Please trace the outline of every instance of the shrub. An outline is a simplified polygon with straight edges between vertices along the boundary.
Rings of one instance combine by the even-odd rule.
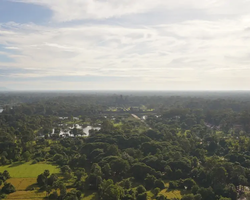
[[[170,181],[169,184],[169,189],[177,189],[178,187],[178,183],[175,181]]]
[[[2,193],[8,194],[12,193],[16,191],[15,187],[10,183],[5,183],[2,189]]]
[[[146,190],[144,186],[140,185],[141,186],[138,186],[136,190],[137,190],[137,194],[141,194],[145,192],[146,192]]]
[[[147,200],[147,193],[141,193],[143,194],[139,194],[136,199],[139,200]]]
[[[161,190],[160,191],[160,187],[159,189],[158,187],[154,189],[153,192],[155,196],[157,196]]]
[[[154,182],[154,186],[160,188],[161,190],[165,188],[165,185],[163,181],[161,180],[157,180]]]

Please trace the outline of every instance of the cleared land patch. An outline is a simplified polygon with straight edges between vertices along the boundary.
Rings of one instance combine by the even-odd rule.
[[[15,199],[28,200],[32,199],[36,200],[34,199],[40,199],[38,200],[45,198],[46,196],[46,192],[29,191],[28,191],[15,191],[17,192],[8,195],[6,199],[10,199],[8,200],[13,199],[13,200]]]
[[[11,200],[19,200],[17,199],[24,200],[40,200],[45,198],[46,196],[46,192],[39,192],[35,190],[32,190],[32,188],[36,188],[37,176],[42,173],[45,171],[43,170],[49,170],[51,175],[53,173],[58,173],[61,171],[56,166],[49,164],[44,163],[32,164],[29,162],[25,163],[19,162],[20,163],[15,163],[11,165],[5,166],[1,166],[0,168],[0,172],[7,170],[10,174],[12,178],[8,179],[7,182],[11,183],[16,188],[16,192],[15,192],[11,194],[7,195],[6,199]]]
[[[37,180],[36,178],[12,178],[6,181],[10,183],[15,187],[17,191],[24,191],[28,189],[33,185],[36,184]]]
[[[5,170],[7,170],[10,174],[12,178],[37,178],[38,175],[44,172],[44,170],[49,170],[50,172],[50,174],[55,173],[59,173],[60,169],[55,166],[50,164],[41,163],[35,164],[31,164],[31,162],[26,162],[28,163],[15,163],[11,165],[4,166],[0,166],[0,172],[2,172]]]

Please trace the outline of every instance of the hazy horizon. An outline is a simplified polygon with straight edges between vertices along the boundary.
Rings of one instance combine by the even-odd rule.
[[[109,89],[93,89],[77,90],[71,89],[73,90],[53,89],[49,90],[48,88],[47,90],[41,89],[34,90],[24,89],[14,90],[12,89],[7,88],[5,89],[0,89],[0,92],[81,92],[104,92],[153,92],[151,93],[160,92],[178,92],[182,93],[197,92],[197,93],[202,92],[206,93],[215,92],[225,92],[232,93],[243,92],[249,93],[250,91],[250,90],[156,90],[148,90],[146,89],[136,90],[137,89],[133,90],[134,89],[126,90],[127,89],[122,90],[116,89],[117,90]]]
[[[231,0],[206,0],[202,1],[188,0],[180,2],[167,0],[144,1],[140,0],[128,0],[120,1],[108,0],[104,1],[54,0],[0,0],[0,88],[6,88],[15,91],[70,91],[103,90],[168,91],[250,91],[249,77],[250,73],[250,46],[246,44],[250,43],[250,14],[250,1],[242,0],[235,1]]]

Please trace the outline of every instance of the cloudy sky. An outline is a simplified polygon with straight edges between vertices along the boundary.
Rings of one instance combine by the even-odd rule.
[[[94,89],[119,90],[250,90],[250,0],[97,0],[0,0],[0,86],[16,90],[89,90]]]

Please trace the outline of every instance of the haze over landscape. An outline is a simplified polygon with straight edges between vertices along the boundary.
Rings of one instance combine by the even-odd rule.
[[[124,0],[120,1],[114,0],[99,1],[95,0],[82,1],[75,0],[0,0],[0,88],[8,88],[14,90],[111,90],[222,90],[249,90],[250,59],[250,0],[205,0],[201,1],[193,0],[178,1],[162,0]]]
[[[250,36],[250,0],[82,0],[0,0],[0,200],[250,200]]]

